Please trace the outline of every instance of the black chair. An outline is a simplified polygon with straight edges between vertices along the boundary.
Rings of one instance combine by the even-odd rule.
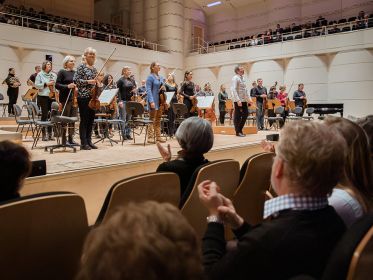
[[[356,20],[356,17],[350,17],[348,20],[348,22],[352,22]]]
[[[0,103],[0,107],[1,107],[3,108],[2,117],[5,117],[6,113],[6,110],[9,105],[9,103],[1,102]],[[4,96],[1,92],[0,95],[0,100],[4,100]]]
[[[175,129],[184,121],[188,114],[188,109],[186,105],[182,103],[173,103],[172,105],[172,109],[175,116],[174,122],[175,128]]]
[[[283,119],[282,114],[284,113],[285,109],[283,106],[278,106],[280,107],[276,107],[274,111],[275,115],[274,117],[268,117],[267,120],[270,121],[274,121],[273,124],[273,125],[277,131],[280,127],[280,122],[283,122]]]
[[[303,116],[303,119],[308,120],[312,120],[315,118],[312,115],[314,114],[315,108],[311,107],[308,107],[305,112],[307,115],[308,116]]]
[[[134,143],[136,143],[135,140],[135,135],[139,135],[138,136],[142,134],[144,127],[145,129],[144,146],[145,146],[147,138],[149,126],[153,124],[153,123],[154,122],[149,119],[143,117],[143,115],[145,111],[144,106],[139,102],[130,101],[126,103],[126,113],[130,115],[131,115],[131,117],[127,125],[129,125],[132,129]],[[135,130],[138,127],[142,128],[141,129],[139,133],[136,133]],[[123,136],[122,144],[122,146],[124,141],[124,137]],[[154,135],[154,143],[155,141],[155,133]]]
[[[17,128],[16,131],[17,133],[19,129],[21,126],[21,130],[20,133],[23,133],[23,131],[26,125],[28,125],[25,137],[26,138],[31,128],[32,134],[33,136],[34,134],[34,128],[33,130],[34,121],[31,119],[21,119],[22,111],[21,107],[19,105],[15,104],[13,104],[13,107],[15,115],[15,120],[17,124]]]
[[[43,129],[46,129],[50,127],[54,128],[54,124],[51,123],[51,121],[42,121],[37,118],[37,112],[35,109],[36,107],[39,111],[38,107],[33,105],[33,102],[30,102],[29,106],[28,104],[29,109],[32,113],[32,120],[34,124],[35,127],[34,132],[34,140],[31,149],[33,149],[36,147]]]

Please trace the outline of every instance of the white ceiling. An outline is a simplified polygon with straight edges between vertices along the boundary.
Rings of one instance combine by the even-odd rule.
[[[212,14],[220,12],[224,10],[225,9],[235,9],[255,3],[262,2],[266,1],[264,0],[194,0],[194,1],[197,5],[203,9],[206,14]],[[221,1],[223,3],[222,4],[212,7],[207,7],[207,4],[217,1]]]

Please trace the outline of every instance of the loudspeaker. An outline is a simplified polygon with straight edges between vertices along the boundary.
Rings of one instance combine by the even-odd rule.
[[[279,134],[270,134],[266,135],[266,140],[271,141],[279,141]]]
[[[46,54],[48,55],[45,56],[47,62],[48,61],[53,62],[53,56],[51,55]]]
[[[27,177],[30,177],[46,175],[46,161],[44,160],[38,160],[36,161],[32,161],[32,169],[30,175]]]

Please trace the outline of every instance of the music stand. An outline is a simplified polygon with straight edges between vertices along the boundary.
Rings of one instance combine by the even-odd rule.
[[[23,100],[28,101],[34,101],[35,97],[36,98],[39,91],[39,90],[34,88],[30,88],[30,90],[29,88],[23,97],[22,96]]]
[[[197,96],[197,107],[202,110],[203,110],[203,116],[204,120],[205,118],[206,109],[211,109],[213,105],[214,100],[214,96]]]

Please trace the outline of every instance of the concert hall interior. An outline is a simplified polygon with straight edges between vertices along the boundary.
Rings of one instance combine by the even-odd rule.
[[[373,271],[373,0],[140,0],[0,0],[0,232],[0,279],[355,279],[370,279]]]

